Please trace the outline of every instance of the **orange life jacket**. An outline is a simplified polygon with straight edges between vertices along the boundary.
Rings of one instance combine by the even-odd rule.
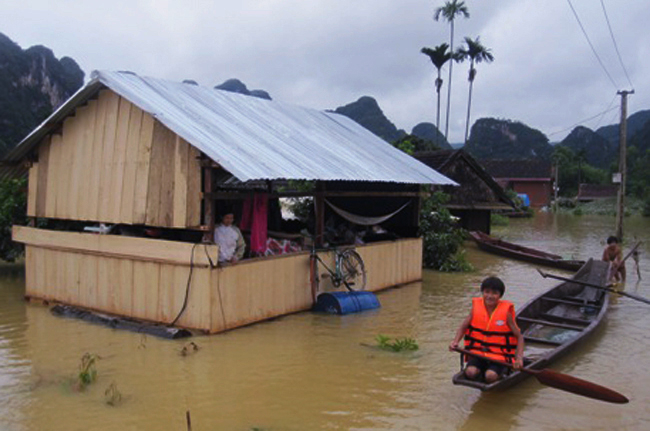
[[[473,298],[472,305],[472,319],[468,328],[465,334],[465,346],[466,350],[471,350],[488,358],[513,363],[516,351],[517,339],[513,334],[507,323],[508,314],[512,316],[513,324],[515,320],[514,307],[512,303],[508,301],[500,300],[497,305],[491,316],[489,316],[482,298],[478,298]]]

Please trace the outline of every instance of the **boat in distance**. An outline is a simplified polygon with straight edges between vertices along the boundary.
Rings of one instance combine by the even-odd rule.
[[[545,368],[558,359],[568,353],[594,332],[607,313],[610,294],[607,290],[581,285],[568,280],[539,295],[528,302],[516,313],[516,322],[524,336],[524,366],[529,369],[538,370]],[[489,384],[481,380],[471,380],[466,377],[462,369],[463,363],[463,355],[461,355],[461,370],[452,377],[453,384],[472,387],[485,391],[508,388],[528,377],[528,373],[517,371],[507,372],[501,379]],[[608,263],[591,259],[573,276],[572,280],[603,286],[607,284]]]
[[[563,259],[562,256],[523,246],[492,237],[480,231],[472,231],[468,233],[481,250],[498,255],[528,262],[536,264],[575,272],[586,263],[582,260],[577,260]]]

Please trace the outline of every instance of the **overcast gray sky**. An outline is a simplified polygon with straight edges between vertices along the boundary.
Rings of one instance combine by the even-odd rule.
[[[389,119],[408,132],[421,121],[435,122],[434,66],[418,51],[424,46],[433,47],[449,40],[449,25],[432,20],[435,8],[444,4],[443,0],[120,0],[105,1],[25,0],[0,2],[0,31],[24,48],[38,44],[51,48],[57,57],[68,56],[75,59],[88,76],[93,69],[129,70],[138,74],[179,81],[190,78],[210,88],[230,78],[239,78],[251,89],[265,89],[274,99],[319,109],[333,109],[367,95],[374,97]],[[603,3],[623,62],[636,93],[629,97],[628,113],[650,108],[650,28],[650,3],[646,0],[487,0],[465,0],[471,18],[457,19],[454,45],[459,45],[464,36],[479,37],[496,58],[492,64],[478,64],[472,106],[472,120],[487,116],[521,121],[544,132],[552,142],[562,140],[577,123],[594,129],[618,121],[620,115],[618,91],[632,88],[618,59],[602,8]],[[454,65],[449,141],[463,141],[468,88],[467,77],[468,63]],[[607,73],[594,55],[570,7],[572,3]],[[444,133],[444,114],[440,125]]]

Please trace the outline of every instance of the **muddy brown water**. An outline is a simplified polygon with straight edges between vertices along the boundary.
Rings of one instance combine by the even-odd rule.
[[[190,410],[193,431],[216,430],[483,430],[650,430],[650,306],[626,297],[613,298],[607,320],[591,339],[554,365],[553,369],[608,386],[631,398],[628,405],[607,404],[548,388],[531,379],[503,393],[485,393],[451,384],[451,376],[458,368],[458,357],[446,348],[485,275],[502,276],[508,288],[506,296],[518,306],[556,283],[540,277],[532,265],[488,255],[467,242],[467,256],[477,269],[469,274],[446,274],[426,270],[422,282],[379,293],[382,309],[355,315],[337,316],[300,313],[218,335],[192,337],[200,349],[185,356],[180,353],[190,340],[170,341],[54,316],[45,307],[23,302],[24,276],[19,268],[0,267],[0,430],[19,431],[54,430],[186,430],[185,413]],[[614,229],[614,218],[599,216],[557,216],[541,214],[530,220],[511,220],[509,226],[492,232],[503,238],[570,257],[583,258],[600,256],[604,240]],[[627,241],[641,240],[641,279],[640,283],[629,260],[626,291],[650,298],[650,219],[626,218]],[[374,345],[376,334],[416,339],[421,349],[412,353],[391,353],[363,344]],[[81,358],[86,352],[98,355],[97,380],[81,393],[71,383],[78,373]],[[107,404],[111,384],[122,396],[115,406]]]

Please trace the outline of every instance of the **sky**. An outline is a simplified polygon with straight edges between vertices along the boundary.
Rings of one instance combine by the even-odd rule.
[[[436,122],[435,68],[420,49],[449,42],[449,24],[432,19],[436,8],[445,4],[443,0],[120,0],[105,1],[77,0],[0,0],[0,31],[25,49],[36,44],[51,48],[57,58],[67,56],[76,60],[88,77],[93,70],[128,70],[141,75],[179,81],[190,78],[209,88],[231,78],[238,78],[250,88],[267,90],[273,99],[317,109],[334,109],[368,95],[376,99],[384,113],[396,126],[409,132],[418,122]],[[489,117],[519,121],[545,133],[553,143],[562,140],[577,124],[593,129],[620,121],[620,90],[636,92],[628,97],[628,114],[650,108],[650,33],[648,26],[650,2],[641,0],[465,0],[471,17],[455,19],[454,47],[459,47],[465,37],[478,38],[493,54],[494,62],[478,64],[472,100],[471,124],[478,118]],[[469,62],[453,64],[449,142],[463,142],[467,111]],[[444,133],[448,71],[446,65],[443,74],[441,129]]]

